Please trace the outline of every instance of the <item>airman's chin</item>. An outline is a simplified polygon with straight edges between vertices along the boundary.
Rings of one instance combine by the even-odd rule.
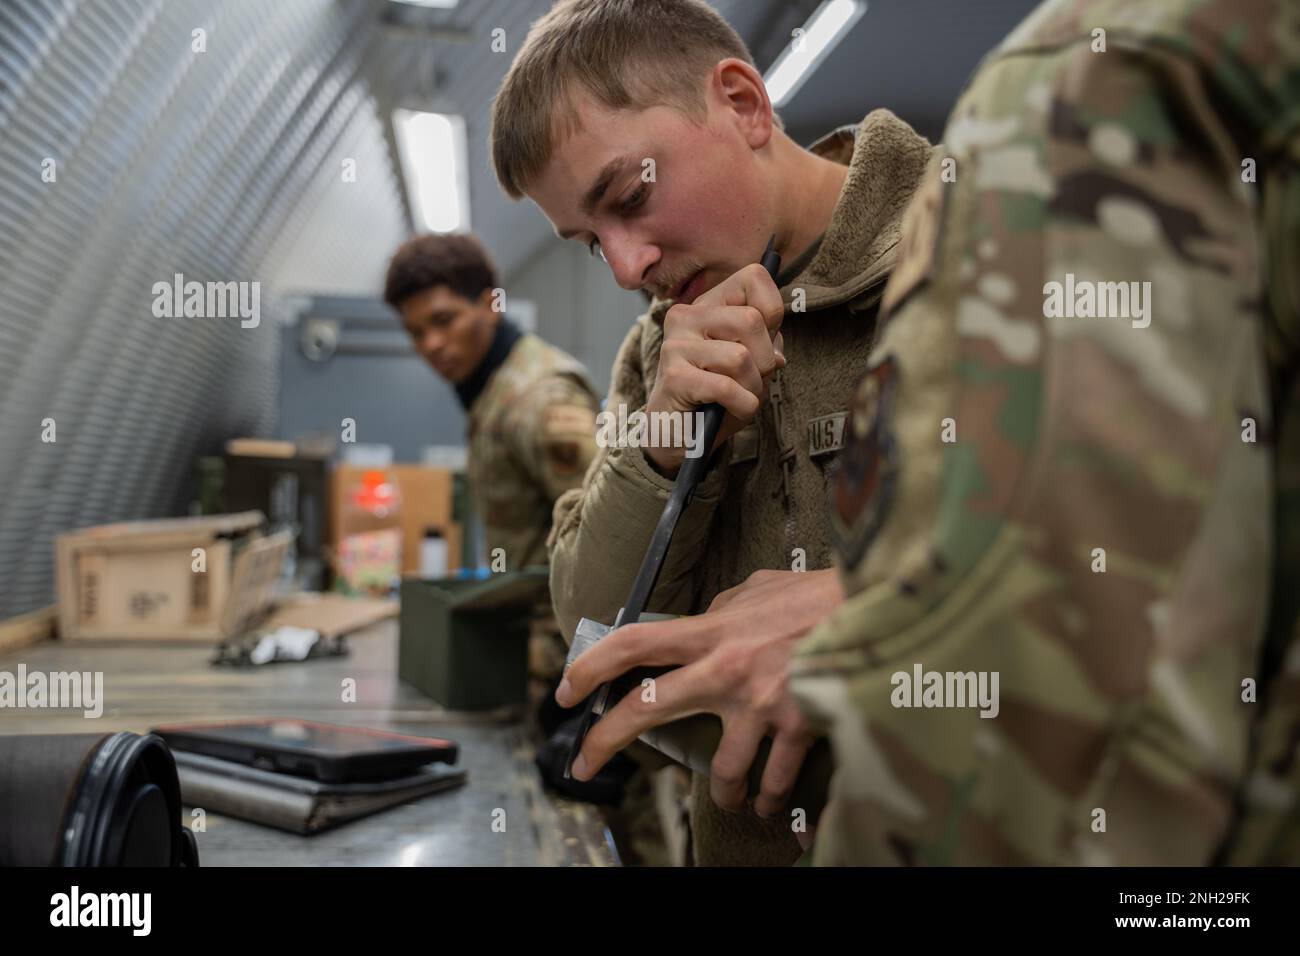
[[[454,365],[447,363],[436,363],[431,360],[427,360],[427,363],[438,376],[453,385],[459,384],[465,376],[457,374],[458,370]]]

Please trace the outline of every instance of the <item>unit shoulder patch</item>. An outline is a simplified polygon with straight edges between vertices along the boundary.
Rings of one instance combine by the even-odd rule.
[[[843,448],[839,457],[840,464],[830,488],[830,512],[832,536],[846,571],[858,564],[883,523],[893,498],[898,470],[897,444],[890,426],[890,416],[899,373],[897,360],[890,354],[867,370],[857,385],[843,430]]]

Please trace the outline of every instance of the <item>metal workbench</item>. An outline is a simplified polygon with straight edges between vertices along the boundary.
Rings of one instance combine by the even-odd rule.
[[[534,765],[532,733],[522,711],[481,714],[445,711],[397,678],[397,622],[386,621],[350,636],[350,657],[240,669],[210,666],[211,646],[147,643],[77,644],[49,641],[0,655],[0,670],[14,671],[20,662],[30,671],[104,671],[104,715],[90,720],[73,711],[0,710],[0,734],[141,731],[172,722],[286,716],[444,737],[460,743],[460,765],[469,772],[466,786],[412,802],[313,836],[299,836],[208,812],[197,838],[202,866],[267,866],[618,865],[618,857],[599,809],[545,793]],[[342,702],[344,679],[354,678],[356,703]],[[505,832],[492,829],[495,809],[504,809]]]

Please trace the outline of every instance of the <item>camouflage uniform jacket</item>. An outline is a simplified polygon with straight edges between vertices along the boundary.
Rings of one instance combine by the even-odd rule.
[[[881,293],[895,256],[902,214],[930,156],[931,146],[891,112],[881,110],[819,141],[812,149],[850,167],[826,233],[806,263],[787,262],[782,293],[788,307],[782,328],[787,362],[757,419],[721,447],[679,523],[648,610],[680,614],[703,612],[718,593],[742,582],[757,569],[789,569],[803,561],[809,571],[833,564],[824,506],[829,469],[851,390],[869,355]],[[580,616],[611,623],[628,592],[672,484],[648,464],[641,448],[601,448],[581,491],[570,492],[557,502],[551,573],[552,599],[565,636],[570,639]],[[705,865],[791,863],[801,851],[788,823],[763,821],[750,811],[735,815],[717,809],[698,780],[691,814],[698,862]],[[656,379],[663,318],[672,302],[656,301],[631,329],[615,361],[606,412],[642,410]]]
[[[483,522],[489,559],[501,548],[507,570],[547,563],[546,540],[550,530],[553,503],[565,491],[579,486],[595,451],[595,416],[599,401],[580,362],[533,334],[522,335],[469,408],[468,476],[474,504]]]
[[[1053,0],[1037,10],[983,63],[951,115],[944,141],[905,219],[903,249],[884,298],[879,342],[856,393],[830,511],[849,601],[798,648],[790,686],[806,712],[830,734],[837,768],[812,853],[815,863],[1114,864],[1296,863],[1299,859],[1300,656],[1294,641],[1300,526],[1300,420],[1293,373],[1300,334],[1300,5],[1288,0]],[[970,706],[978,678],[996,676],[992,706]]]

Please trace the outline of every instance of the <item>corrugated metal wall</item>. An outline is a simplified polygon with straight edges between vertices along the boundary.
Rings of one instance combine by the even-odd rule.
[[[304,263],[324,264],[341,290],[356,259],[346,253],[355,237],[313,231],[330,202],[366,210],[375,245],[386,253],[404,232],[399,189],[382,144],[384,132],[359,70],[370,45],[371,11],[365,3],[328,0],[83,0],[1,0],[0,5],[0,619],[53,602],[52,541],[57,531],[112,520],[183,513],[196,455],[218,451],[231,436],[269,434],[274,430],[282,288],[286,273],[302,276]],[[175,272],[196,282],[262,281],[260,325],[245,329],[238,318],[156,318],[153,284],[171,281]],[[358,182],[342,183],[340,160],[358,156]],[[195,29],[206,30],[206,52],[193,51]],[[45,159],[54,160],[54,182],[42,181]],[[54,419],[54,442],[43,441],[46,419]]]

